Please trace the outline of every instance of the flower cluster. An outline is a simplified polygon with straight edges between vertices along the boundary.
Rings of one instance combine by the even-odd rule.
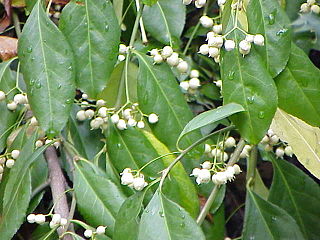
[[[86,238],[90,238],[95,235],[101,235],[105,234],[105,232],[106,226],[98,226],[95,230],[94,232],[92,229],[87,229],[84,231],[84,235]]]
[[[49,225],[51,229],[56,228],[60,226],[66,226],[68,222],[69,221],[65,218],[62,218],[60,214],[55,214],[51,215],[51,220],[49,224]],[[30,214],[27,216],[27,220],[29,223],[33,223],[42,224],[46,222],[46,216],[48,215],[38,214]]]
[[[118,61],[120,61],[120,62],[125,60],[126,58],[126,54],[128,53],[129,49],[129,47],[124,44],[120,44],[119,46],[119,50]]]
[[[320,7],[316,2],[316,0],[307,0],[307,2],[302,4],[300,8],[300,12],[304,13],[313,12],[313,13],[318,14],[320,13]]]
[[[1,180],[3,175],[4,169],[4,167],[11,168],[14,166],[15,162],[15,160],[19,157],[20,153],[20,151],[15,149],[16,150],[12,150],[11,153],[7,153],[3,155],[0,156],[0,180]]]
[[[188,5],[192,3],[193,1],[194,3],[196,8],[200,8],[204,7],[207,1],[208,0],[183,0],[183,4],[186,5]]]
[[[30,107],[28,103],[28,99],[26,95],[21,93],[19,93],[14,96],[13,100],[7,103],[7,108],[12,111],[15,111],[17,108],[19,104],[23,105],[29,109],[30,109]],[[5,92],[1,91],[0,92],[0,101],[2,101],[6,99],[6,95]]]
[[[195,92],[201,85],[199,78],[200,74],[198,70],[191,70],[189,77],[190,77],[190,80],[187,80],[180,82],[180,87],[184,93],[187,93],[194,94]]]
[[[269,129],[267,133],[261,141],[261,142],[264,146],[265,151],[273,151],[273,150],[275,146],[275,153],[278,158],[283,158],[284,156],[285,155],[291,157],[292,157],[293,153],[293,151],[292,147],[280,141],[280,138],[274,133],[272,129]]]
[[[155,64],[158,64],[163,62],[166,61],[166,63],[172,67],[176,67],[177,70],[182,74],[187,73],[189,68],[189,64],[185,61],[183,59],[179,58],[179,54],[173,51],[172,47],[168,46],[163,47],[165,48],[159,50],[157,49],[152,49],[150,52],[150,54],[153,58]]]
[[[123,170],[124,171],[120,174],[121,176],[121,183],[122,185],[126,185],[138,191],[142,191],[148,184],[145,180],[144,176],[142,173],[138,173],[135,175],[133,175],[133,173],[132,169],[128,168],[127,168]]]
[[[236,141],[233,137],[229,137],[223,141],[222,141],[217,144],[218,145],[213,145],[205,144],[205,148],[204,152],[209,158],[213,158],[219,161],[225,162],[226,161],[229,159],[229,154],[224,150],[234,148],[236,145]]]

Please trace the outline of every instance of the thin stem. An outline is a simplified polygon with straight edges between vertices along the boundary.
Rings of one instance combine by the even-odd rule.
[[[145,30],[143,20],[144,19],[140,18],[140,28],[142,39],[142,41],[145,45],[148,41]],[[140,8],[140,4],[139,0],[136,0],[136,4],[137,10],[138,12]]]
[[[217,134],[229,131],[235,128],[236,127],[232,125],[214,132],[202,138],[197,141],[181,152],[181,153],[165,170],[164,168],[163,174],[161,178],[160,184],[159,186],[160,190],[161,190],[166,177],[167,177],[172,168],[190,151],[195,147],[205,141],[212,136]]]
[[[244,204],[246,203],[243,203],[239,205],[229,216],[226,220],[225,223],[227,224],[238,210],[239,210],[246,205]]]
[[[49,0],[49,2],[47,6],[46,13],[49,14],[50,9],[52,2],[52,0]]]
[[[13,11],[12,16],[15,30],[17,37],[20,38],[21,34],[21,30],[20,23],[18,15],[15,11]]]
[[[250,154],[249,158],[247,160],[247,174],[246,178],[247,180],[248,186],[252,186],[254,183],[254,182],[250,180],[253,180],[255,176],[255,173],[257,162],[258,151],[257,146],[253,146],[251,151]]]
[[[228,162],[227,166],[231,166],[238,162],[239,158],[240,155],[245,145],[245,141],[244,139],[240,139],[240,141],[238,143],[236,148],[235,149],[233,154],[230,158]]]
[[[160,156],[151,160],[148,162],[143,166],[139,169],[138,173],[140,172],[145,168],[154,162],[162,158],[170,155],[178,154],[181,152],[171,152],[173,153],[168,153]]]
[[[35,196],[47,187],[49,186],[50,182],[50,180],[45,181],[43,184],[42,184],[36,188],[34,190],[32,193],[31,198],[35,197]]]
[[[215,185],[209,197],[201,211],[196,221],[198,225],[201,225],[203,222],[208,213],[209,212],[212,205],[219,191],[220,187],[220,185]]]

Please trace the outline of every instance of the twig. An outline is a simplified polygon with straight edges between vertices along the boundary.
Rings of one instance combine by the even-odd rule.
[[[140,26],[142,41],[144,44],[148,43],[148,41],[145,30],[143,20],[144,19],[140,18]],[[140,9],[140,4],[139,0],[136,0],[136,3],[137,11],[141,10]]]
[[[45,156],[48,164],[50,183],[54,206],[54,212],[61,215],[61,217],[66,218],[68,218],[69,213],[69,209],[67,199],[65,192],[66,180],[63,174],[62,170],[60,166],[59,161],[56,150],[53,146],[49,146],[46,150],[45,152]],[[68,235],[66,235],[62,238],[65,240],[72,240],[72,236]],[[63,229],[59,228],[57,230],[59,235],[63,234]]]

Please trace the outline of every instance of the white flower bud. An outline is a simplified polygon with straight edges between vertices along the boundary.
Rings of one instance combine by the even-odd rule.
[[[100,117],[98,117],[90,121],[90,127],[93,129],[97,129],[101,127],[104,122],[104,120]]]
[[[38,124],[38,123],[37,119],[33,116],[30,120],[30,125],[33,126],[37,126]]]
[[[212,176],[212,180],[214,184],[219,185],[224,184],[226,183],[228,179],[225,173],[226,172],[219,172],[217,173]]]
[[[143,129],[145,126],[145,125],[144,121],[138,121],[137,126],[139,129]]]
[[[212,168],[212,163],[210,161],[206,161],[201,164],[201,165],[203,169],[208,169],[208,170]]]
[[[128,128],[127,127],[125,120],[121,119],[120,118],[117,124],[117,128],[120,130],[124,130]]]
[[[14,159],[8,159],[6,162],[6,167],[8,168],[12,168],[13,167],[15,163]]]
[[[37,215],[33,214],[29,214],[27,217],[27,221],[32,224],[33,223],[35,223],[35,216]]]
[[[307,0],[307,4],[310,5],[310,6],[315,4],[316,2],[316,0]]]
[[[269,142],[269,138],[266,134],[261,141],[262,144],[267,144]]]
[[[275,153],[278,158],[283,158],[284,154],[285,153],[283,148],[281,147],[279,147],[277,148]]]
[[[213,148],[215,149],[212,149],[211,153],[214,159],[215,158],[219,158],[221,155],[221,150],[217,148]]]
[[[137,123],[135,119],[131,118],[130,118],[127,123],[128,126],[133,127],[137,125]]]
[[[234,179],[235,171],[233,167],[232,166],[228,166],[224,173],[226,176],[227,180],[232,181]]]
[[[239,44],[239,50],[241,54],[246,55],[250,52],[251,48],[251,43],[245,40],[242,40]]]
[[[208,40],[213,38],[217,36],[217,34],[215,32],[211,31],[207,33],[207,36],[206,41],[208,41]]]
[[[94,115],[94,111],[91,109],[89,109],[85,111],[85,114],[86,118],[91,119]]]
[[[208,44],[204,44],[202,45],[201,45],[199,49],[199,53],[203,55],[208,55],[209,53],[209,45]]]
[[[215,63],[218,63],[219,65],[220,61],[220,55],[219,55],[215,57],[214,58]]]
[[[304,13],[308,13],[310,11],[310,7],[307,3],[303,3],[300,8],[300,12]]]
[[[201,8],[205,6],[206,2],[206,0],[195,0],[195,4],[196,8]]]
[[[226,0],[218,0],[218,4],[220,7],[224,5],[226,2]]]
[[[246,150],[244,148],[240,154],[240,158],[244,159],[245,158],[249,157],[249,152]]]
[[[215,57],[219,56],[220,54],[220,50],[218,48],[214,47],[209,47],[209,56],[214,58]]]
[[[1,101],[5,100],[6,96],[5,92],[1,91],[0,92],[0,101]]]
[[[59,214],[53,214],[51,222],[55,223],[56,224],[60,224],[61,219],[61,215]]]
[[[251,43],[254,42],[254,37],[256,36],[249,34],[248,34],[245,39],[246,41]]]
[[[53,146],[57,149],[60,147],[61,143],[60,141],[55,141],[53,144]]]
[[[223,44],[224,41],[222,36],[219,35],[208,39],[208,45],[214,47],[220,48],[224,45]]]
[[[183,81],[182,83],[181,81],[179,85],[180,87],[183,91],[187,92],[190,86],[189,85],[189,81]]]
[[[171,56],[173,52],[173,51],[172,47],[168,46],[166,46],[162,49],[161,56],[165,59]]]
[[[6,158],[4,157],[0,157],[0,164],[5,164],[6,160]]]
[[[199,78],[200,74],[198,70],[192,69],[194,70],[191,70],[189,77],[190,75],[190,78]]]
[[[169,65],[173,67],[177,66],[179,63],[179,54],[174,52],[173,52],[170,57],[169,56],[166,60]]]
[[[82,101],[81,103],[81,107],[84,107],[89,104],[87,101]]]
[[[132,109],[129,108],[124,110],[122,116],[123,114],[123,117],[127,120],[131,118],[132,118],[131,111],[132,113]]]
[[[88,95],[85,93],[83,93],[81,97],[83,99],[88,99]]]
[[[17,159],[19,157],[20,153],[20,151],[18,150],[13,150],[11,153],[11,155],[13,159]]]
[[[207,169],[201,169],[197,178],[196,177],[196,181],[198,185],[202,183],[207,183],[209,182],[211,178],[211,174],[209,170]]]
[[[98,235],[102,235],[106,233],[105,232],[106,227],[104,226],[98,226],[96,230],[96,232]]]
[[[185,73],[187,72],[189,67],[187,62],[182,60],[182,62],[181,60],[177,66],[177,70],[181,73]]]
[[[183,4],[186,5],[187,5],[191,4],[192,0],[183,0]]]
[[[43,144],[42,140],[37,140],[35,144],[36,148],[42,147],[43,145]]]
[[[65,218],[61,218],[60,223],[61,226],[66,226],[68,222],[69,221]]]
[[[153,124],[158,122],[159,118],[157,117],[159,116],[153,113],[149,115],[148,119],[149,123]]]
[[[225,50],[227,51],[231,51],[235,49],[236,45],[236,43],[232,40],[226,40],[224,44]]]
[[[222,28],[222,24],[218,24],[220,25],[214,25],[212,29],[214,33],[219,34],[221,34],[223,30]]]
[[[204,148],[205,147],[204,153],[210,153],[211,151],[211,146],[209,144],[205,144]]]
[[[158,64],[163,62],[163,58],[159,53],[157,56],[156,54],[153,58],[154,62]]]
[[[280,139],[277,135],[274,135],[270,137],[270,144],[273,145],[277,144],[278,143]]]
[[[125,60],[126,58],[126,56],[124,55],[120,55],[122,54],[118,55],[118,61],[121,62]]]
[[[101,107],[105,105],[106,103],[103,99],[99,99],[98,101],[97,99],[96,105],[97,107]]]
[[[264,46],[264,42],[265,40],[263,35],[259,34],[258,34],[254,36],[254,44],[258,45],[259,46]]]
[[[270,137],[274,135],[275,135],[275,134],[272,129],[269,129],[267,133],[269,137]]]
[[[316,14],[319,14],[320,12],[320,7],[317,5],[312,5],[311,7],[311,11]]]
[[[221,88],[222,86],[222,80],[218,80],[214,82],[217,87]]]
[[[202,16],[200,19],[200,22],[202,26],[206,28],[210,28],[212,27],[214,23],[213,19],[209,18],[211,17],[206,16]]]
[[[201,171],[201,169],[199,168],[195,168],[191,171],[193,172],[189,175],[192,176],[198,177]]]
[[[189,81],[189,87],[192,89],[197,89],[200,85],[201,87],[200,80],[198,78],[191,78]]]
[[[148,184],[145,182],[144,177],[136,177],[135,179],[134,177],[133,184],[133,188],[138,191],[142,191]]]
[[[50,221],[49,226],[51,229],[55,228],[59,225],[55,223],[51,221]]]
[[[225,141],[224,145],[226,148],[230,148],[235,147],[236,143],[236,140],[232,137],[228,137]]]
[[[133,173],[124,173],[123,175],[122,173],[121,180],[121,184],[124,185],[129,185],[133,183],[134,179],[133,175],[131,174]]]
[[[87,229],[86,231],[85,229],[84,236],[87,238],[91,238],[93,234],[93,231],[89,229]]]
[[[18,106],[16,102],[13,101],[7,104],[7,108],[12,111],[16,110]]]
[[[235,175],[237,175],[241,173],[242,172],[240,167],[238,166],[240,165],[234,164],[233,167]]]
[[[267,144],[264,148],[265,151],[268,152],[272,151],[273,149],[273,147],[269,144]]]
[[[284,150],[285,154],[286,155],[290,157],[292,157],[293,153],[293,150],[291,146],[286,146]]]
[[[105,107],[101,107],[98,111],[98,116],[103,117],[101,118],[106,118],[107,116],[107,108]]]
[[[27,102],[26,97],[22,94],[16,94],[14,97],[14,102],[18,104],[26,104]]]
[[[222,155],[220,156],[221,160],[223,160],[225,163],[229,158],[229,157],[228,153],[224,152],[220,154]]]
[[[113,114],[111,117],[111,122],[115,124],[119,122],[120,118],[118,114]]]
[[[252,148],[252,146],[250,145],[245,145],[244,148],[245,151],[250,152]]]
[[[55,12],[53,15],[54,18],[59,19],[61,14],[60,12]]]
[[[37,214],[36,216],[35,214],[35,222],[38,224],[43,224],[46,220],[46,219],[45,215],[41,214]]]
[[[45,140],[45,145],[50,144],[54,141],[50,139],[46,139],[48,140]]]
[[[150,52],[151,57],[152,56],[159,55],[159,53],[158,49],[152,49]]]
[[[126,54],[128,51],[128,47],[126,45],[122,44],[120,44],[119,47],[119,53],[122,54]]]

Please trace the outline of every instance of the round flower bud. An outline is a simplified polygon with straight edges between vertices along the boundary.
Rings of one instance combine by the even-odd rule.
[[[208,170],[212,168],[212,163],[209,161],[205,161],[205,162],[201,164],[202,168],[204,169],[208,169]]]
[[[194,70],[191,70],[189,77],[190,75],[190,78],[199,78],[200,74],[198,70],[192,69]]]
[[[159,53],[157,56],[156,54],[153,58],[154,62],[158,64],[163,62],[163,58]]]
[[[189,81],[189,87],[192,89],[197,89],[200,85],[201,87],[200,80],[198,78],[191,78]]]
[[[129,185],[133,183],[134,179],[133,175],[131,174],[133,173],[124,173],[123,175],[122,173],[121,180],[121,184],[124,185]]]
[[[38,123],[37,119],[33,116],[30,120],[30,125],[33,126],[37,126],[38,124]]]
[[[262,144],[267,144],[269,142],[269,138],[266,134],[261,141]]]
[[[55,223],[56,224],[60,224],[61,219],[61,215],[59,214],[53,214],[51,222]]]
[[[14,97],[14,102],[18,104],[26,104],[27,102],[26,97],[22,94],[16,94]]]
[[[50,139],[46,139],[48,140],[45,140],[45,145],[50,144],[54,141]]]
[[[96,232],[98,235],[102,235],[106,233],[105,232],[106,227],[104,226],[98,226],[96,230]]]
[[[319,14],[320,12],[320,6],[316,5],[312,5],[311,7],[311,11],[316,14]]]
[[[144,189],[144,186],[145,188],[148,184],[145,181],[143,177],[136,177],[135,179],[134,177],[133,184],[133,188],[138,191],[140,191]]]
[[[235,171],[233,167],[232,166],[228,166],[224,173],[225,173],[227,180],[232,181],[234,179]]]
[[[240,154],[240,158],[244,159],[245,158],[249,157],[249,152],[246,150],[244,148]]]
[[[153,113],[149,115],[148,119],[149,123],[153,124],[158,122],[159,118],[157,117],[159,116]]]
[[[183,0],[183,4],[186,5],[187,5],[191,4],[192,0]]]
[[[244,150],[250,152],[252,148],[252,146],[250,145],[245,145],[244,148]]]
[[[143,129],[145,126],[145,125],[144,121],[138,121],[137,126],[139,129]]]
[[[220,7],[224,5],[226,2],[226,0],[218,0],[218,4]]]
[[[273,148],[270,144],[266,144],[266,146],[264,148],[265,151],[268,152],[272,151],[273,149]]]
[[[151,49],[153,50],[149,51],[151,56],[154,56],[159,54],[159,51],[156,49]]]
[[[113,114],[111,117],[111,122],[115,124],[119,122],[120,118],[118,114]]]
[[[304,13],[308,13],[310,11],[310,7],[307,3],[303,3],[300,8],[300,12]]]
[[[274,132],[272,129],[269,129],[267,133],[268,136],[270,137],[276,134]]]
[[[37,214],[35,217],[35,222],[38,224],[43,224],[46,220],[46,219],[45,215],[41,214]]]
[[[107,108],[105,107],[101,107],[98,111],[98,116],[99,116],[103,118],[107,117]]]
[[[207,33],[207,36],[206,41],[207,41],[212,38],[216,37],[217,35],[215,32],[211,31]]]
[[[209,170],[207,169],[201,169],[197,178],[196,177],[196,181],[198,185],[202,183],[207,183],[209,182],[211,178],[211,174]]]
[[[190,86],[189,85],[189,81],[183,81],[182,83],[181,81],[179,85],[180,87],[183,91],[187,92]]]
[[[18,106],[16,102],[13,101],[7,104],[7,108],[12,111],[16,110]]]
[[[316,2],[316,0],[307,0],[307,4],[310,5],[310,6],[315,4]]]
[[[212,29],[213,29],[213,32],[217,34],[221,34],[223,29],[222,28],[222,24],[218,24],[220,25],[214,25]]]
[[[212,149],[211,153],[214,158],[217,158],[221,156],[221,150],[217,148],[213,148],[215,149]]]
[[[86,231],[85,229],[84,236],[87,238],[91,238],[93,234],[93,231],[89,229],[87,229]]]
[[[178,53],[173,52],[170,57],[169,56],[166,60],[169,65],[173,67],[177,66],[179,63],[179,57]]]
[[[94,111],[91,109],[89,109],[85,111],[85,114],[86,118],[91,119],[94,115]]]
[[[17,159],[19,157],[20,153],[20,151],[18,150],[13,150],[11,153],[11,155],[13,159]]]
[[[100,127],[104,122],[104,120],[100,117],[98,117],[90,121],[90,125],[91,129],[96,129],[100,128]]]
[[[224,45],[223,44],[224,41],[222,36],[219,35],[208,39],[208,45],[214,47],[220,48]]]
[[[128,126],[133,127],[137,125],[137,123],[135,119],[131,118],[130,118],[127,123]]]
[[[87,101],[82,101],[81,103],[81,107],[84,107],[89,104]]]
[[[119,53],[122,54],[126,54],[128,50],[128,47],[126,45],[122,44],[120,44],[119,47]]]
[[[32,224],[33,223],[35,223],[35,219],[36,215],[34,214],[29,214],[27,217],[27,221]]]
[[[59,225],[55,223],[51,221],[50,221],[49,226],[51,229],[55,228]]]
[[[171,56],[173,52],[173,51],[172,47],[168,46],[166,46],[162,49],[161,56],[165,59]]]
[[[225,163],[229,158],[229,157],[228,153],[224,152],[220,154],[222,155],[220,156],[221,160],[223,160]]]
[[[66,226],[68,222],[69,221],[65,218],[61,218],[60,223],[61,226]]]
[[[222,86],[222,80],[218,80],[214,82],[217,87],[221,88]]]
[[[117,124],[117,128],[120,130],[124,130],[128,128],[127,127],[125,120],[121,119],[120,118]]]
[[[5,164],[6,160],[6,158],[4,157],[0,157],[0,164]]]
[[[210,47],[209,50],[209,56],[214,58],[215,57],[219,56],[220,52],[218,48],[214,47]]]
[[[273,145],[277,144],[278,143],[280,139],[277,135],[274,135],[270,137],[270,144]]]
[[[41,140],[37,140],[35,144],[36,148],[42,147],[43,145],[43,141]]]
[[[15,163],[14,159],[8,159],[6,162],[6,167],[8,168],[12,168],[13,167]]]
[[[251,43],[254,42],[254,37],[256,36],[250,34],[246,35],[245,41],[246,39],[246,41]]]
[[[206,16],[202,16],[200,19],[200,22],[202,26],[206,28],[210,28],[212,27],[214,23],[213,19],[209,18],[211,17]]]
[[[204,153],[210,153],[211,151],[211,146],[209,144],[205,144],[205,148]]]
[[[264,46],[264,42],[265,40],[263,35],[259,34],[258,34],[254,36],[254,44],[258,45],[259,46]]]
[[[278,158],[283,158],[284,154],[285,153],[283,148],[281,147],[279,147],[277,148],[275,153]]]
[[[187,72],[189,67],[187,62],[182,60],[182,62],[181,60],[177,66],[177,70],[181,73],[185,73]]]
[[[236,43],[232,40],[226,40],[224,44],[225,50],[227,51],[231,51],[235,49],[236,45]]]
[[[199,49],[199,53],[203,55],[208,55],[209,53],[209,45],[208,44],[204,44],[202,45],[201,45]]]
[[[191,171],[193,172],[189,175],[192,176],[198,177],[200,173],[201,169],[199,168],[195,168]]]
[[[118,55],[118,61],[121,62],[125,60],[126,59],[125,55],[120,55],[122,54]]]
[[[99,99],[98,101],[97,99],[96,105],[97,107],[101,107],[105,105],[106,103],[103,99]]]
[[[0,92],[0,101],[1,101],[5,100],[6,96],[5,92],[1,91]]]
[[[241,54],[246,55],[250,52],[251,48],[251,43],[245,40],[242,40],[239,44],[239,50]]]
[[[122,114],[125,119],[127,120],[131,118],[132,118],[131,111],[132,113],[132,109],[128,108],[129,109],[125,109]]]
[[[195,0],[195,4],[196,8],[201,8],[205,6],[206,2],[206,0]]]
[[[292,157],[293,153],[293,150],[291,146],[286,146],[284,150],[285,154],[286,155],[290,157]]]
[[[131,173],[132,171],[132,169],[130,168],[126,168],[122,171],[123,172],[119,174],[122,175],[127,173]]]
[[[233,167],[235,176],[236,175],[237,175],[241,173],[242,172],[240,167],[238,166],[240,165],[234,164]]]
[[[225,141],[224,145],[226,148],[230,148],[235,147],[236,143],[236,140],[232,137],[228,137]]]
[[[81,97],[83,99],[88,99],[88,95],[84,93],[83,93]]]

